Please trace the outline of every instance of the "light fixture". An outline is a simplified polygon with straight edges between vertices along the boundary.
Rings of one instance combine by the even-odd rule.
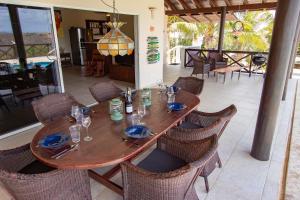
[[[105,24],[110,28],[110,31],[106,34],[98,41],[97,46],[98,51],[103,55],[106,56],[110,55],[115,56],[119,55],[123,56],[128,54],[128,55],[132,54],[132,53],[134,49],[134,44],[133,40],[120,31],[120,27],[125,24],[124,22],[120,22],[119,19],[119,13],[116,13],[115,0],[113,0],[113,6],[111,6],[106,3],[102,0],[101,0],[103,4],[111,8],[113,8],[113,20]]]

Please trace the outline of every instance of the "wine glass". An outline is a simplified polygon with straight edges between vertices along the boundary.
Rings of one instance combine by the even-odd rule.
[[[78,114],[79,110],[79,106],[75,105],[72,105],[71,112],[71,116],[76,119],[76,115]]]
[[[145,115],[146,113],[146,108],[145,104],[141,103],[141,105],[140,103],[137,110],[138,116],[139,114],[142,119]]]
[[[84,141],[91,141],[93,139],[90,135],[89,137],[88,129],[91,124],[91,118],[88,116],[84,116],[82,119],[82,126],[86,128],[86,132],[87,136],[85,138],[84,136]]]

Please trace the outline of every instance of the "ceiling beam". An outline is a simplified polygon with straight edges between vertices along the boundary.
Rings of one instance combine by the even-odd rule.
[[[191,0],[196,7],[198,8],[202,8],[203,6],[204,5],[200,4],[199,0]]]
[[[201,21],[192,15],[187,16],[189,17],[196,21],[196,22],[200,22]]]
[[[228,0],[224,0],[224,1],[226,5],[227,6],[231,6],[231,2]]]
[[[216,2],[213,0],[209,0],[209,3],[211,7],[217,7]]]
[[[278,4],[273,2],[271,3],[263,3],[255,4],[241,5],[237,5],[227,6],[226,9],[228,11],[234,11],[253,10],[272,9],[276,9],[277,5]],[[215,7],[211,8],[202,8],[192,9],[188,9],[173,11],[165,11],[166,15],[174,15],[178,14],[182,15],[187,14],[192,14],[207,13],[220,12],[222,8],[223,7]]]
[[[164,1],[169,7],[169,9],[170,7],[172,11],[176,11],[178,9],[174,6],[173,2],[172,4],[170,0],[166,0]]]
[[[188,5],[184,0],[178,0],[176,1],[180,1],[179,2],[184,9],[191,9]]]

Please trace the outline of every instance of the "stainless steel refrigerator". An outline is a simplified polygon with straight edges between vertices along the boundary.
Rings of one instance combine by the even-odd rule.
[[[71,49],[73,64],[76,65],[83,65],[85,64],[86,50],[85,45],[86,37],[86,33],[84,28],[75,27],[71,27],[69,30],[70,40],[71,45]]]

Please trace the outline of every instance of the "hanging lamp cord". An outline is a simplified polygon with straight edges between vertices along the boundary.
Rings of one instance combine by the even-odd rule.
[[[101,0],[102,3],[108,7],[112,8],[113,10],[113,17],[114,19],[112,20],[118,20],[116,21],[119,22],[119,12],[115,5],[115,0],[113,0],[113,6],[112,6],[108,4],[103,0]],[[116,19],[116,15],[117,15],[117,19]]]

